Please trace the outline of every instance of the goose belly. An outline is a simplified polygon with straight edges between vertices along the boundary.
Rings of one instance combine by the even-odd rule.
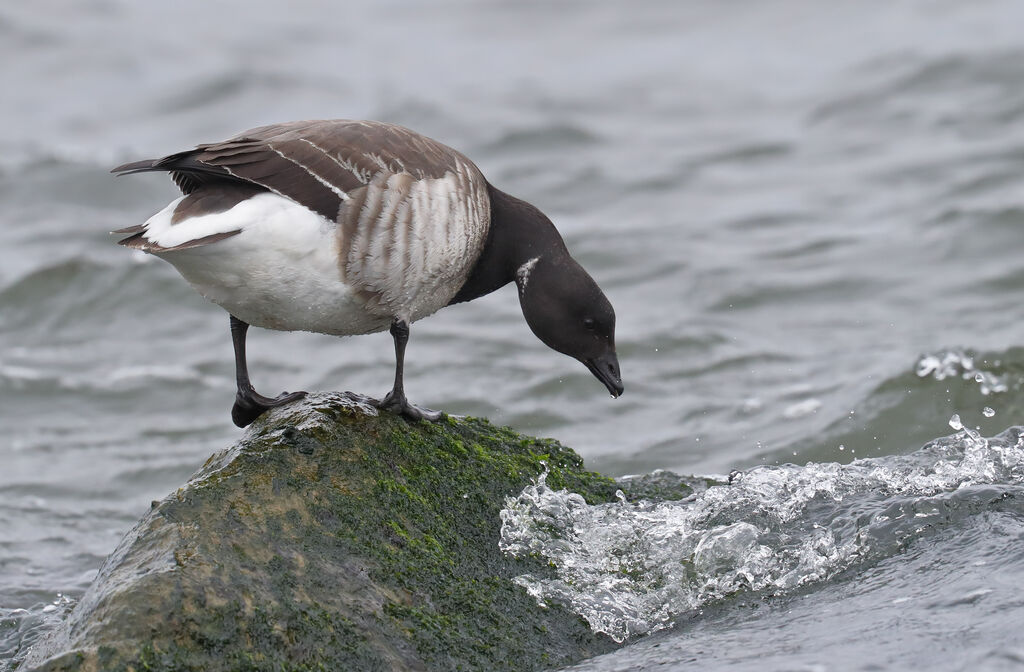
[[[173,265],[200,294],[251,325],[278,330],[298,330],[340,335],[371,333],[389,328],[390,317],[367,311],[365,296],[344,281],[339,264],[340,243],[337,225],[306,208],[276,194],[264,193],[245,200],[224,212],[196,216],[171,224],[176,201],[146,223],[146,239],[162,247],[170,247],[215,234],[235,231],[239,233],[215,242],[182,249],[155,253]]]

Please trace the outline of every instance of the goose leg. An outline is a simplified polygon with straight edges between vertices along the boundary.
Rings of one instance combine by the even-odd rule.
[[[404,370],[404,357],[410,331],[408,323],[396,317],[390,326],[390,332],[394,340],[396,359],[396,370],[393,388],[382,401],[376,402],[379,408],[400,414],[412,420],[426,419],[432,421],[438,421],[443,415],[440,411],[435,411],[415,406],[409,403],[405,395],[403,378]]]
[[[246,337],[249,324],[231,315],[230,323],[235,359],[237,394],[231,413],[233,422],[239,427],[245,427],[250,424],[264,412],[272,408],[292,402],[305,396],[306,392],[283,393],[275,398],[269,398],[256,393],[249,379],[245,349]]]

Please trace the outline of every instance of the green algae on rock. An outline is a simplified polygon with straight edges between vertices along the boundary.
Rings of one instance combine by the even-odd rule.
[[[548,572],[541,559],[510,559],[499,551],[500,512],[506,496],[516,494],[547,468],[549,486],[577,491],[591,503],[612,501],[619,486],[609,478],[584,470],[580,456],[555,441],[525,437],[482,420],[448,418],[438,423],[414,423],[377,411],[351,395],[319,394],[262,416],[236,445],[214,456],[178,491],[157,503],[119,545],[63,626],[34,648],[20,669],[46,670],[388,670],[547,669],[614,649],[613,640],[592,632],[581,618],[558,605],[540,606],[511,580],[519,574]]]

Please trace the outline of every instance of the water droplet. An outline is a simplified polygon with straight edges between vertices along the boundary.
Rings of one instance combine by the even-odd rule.
[[[963,425],[960,418],[959,414],[953,414],[950,419],[948,425],[957,432],[963,429]]]
[[[986,407],[982,410],[983,415],[987,418],[992,418],[995,414],[995,410],[990,407]]]
[[[845,446],[842,444],[839,445],[839,450],[841,451],[845,451]]]

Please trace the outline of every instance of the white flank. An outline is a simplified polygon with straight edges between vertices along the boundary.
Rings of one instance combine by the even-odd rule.
[[[243,201],[228,211],[190,218],[173,225],[169,223],[174,203],[147,222],[146,238],[164,247],[182,243],[211,234],[239,230],[239,234],[211,244],[161,254],[204,296],[237,317],[255,326],[284,330],[301,330],[340,335],[369,333],[386,329],[391,321],[365,312],[361,299],[342,280],[338,265],[339,244],[336,224],[286,198],[270,193],[263,193]]]
[[[379,172],[369,182],[360,212],[346,213],[354,200],[345,200],[337,221],[356,224],[349,230],[276,193],[260,193],[223,212],[192,217],[174,224],[170,223],[180,198],[145,223],[145,239],[165,249],[221,233],[240,232],[216,242],[157,254],[172,264],[201,294],[251,325],[282,330],[302,330],[338,335],[370,333],[387,329],[394,317],[413,321],[431,314],[448,304],[464,283],[486,240],[490,211],[488,195],[475,168],[460,161],[441,178],[417,179],[408,173]],[[521,268],[523,287],[532,264]],[[352,240],[341,239],[345,230],[352,231]]]
[[[191,218],[172,224],[172,219],[177,206],[186,196],[181,196],[144,223],[145,239],[164,248],[173,247],[211,235],[233,231],[241,228],[237,217],[227,216],[236,210]]]

